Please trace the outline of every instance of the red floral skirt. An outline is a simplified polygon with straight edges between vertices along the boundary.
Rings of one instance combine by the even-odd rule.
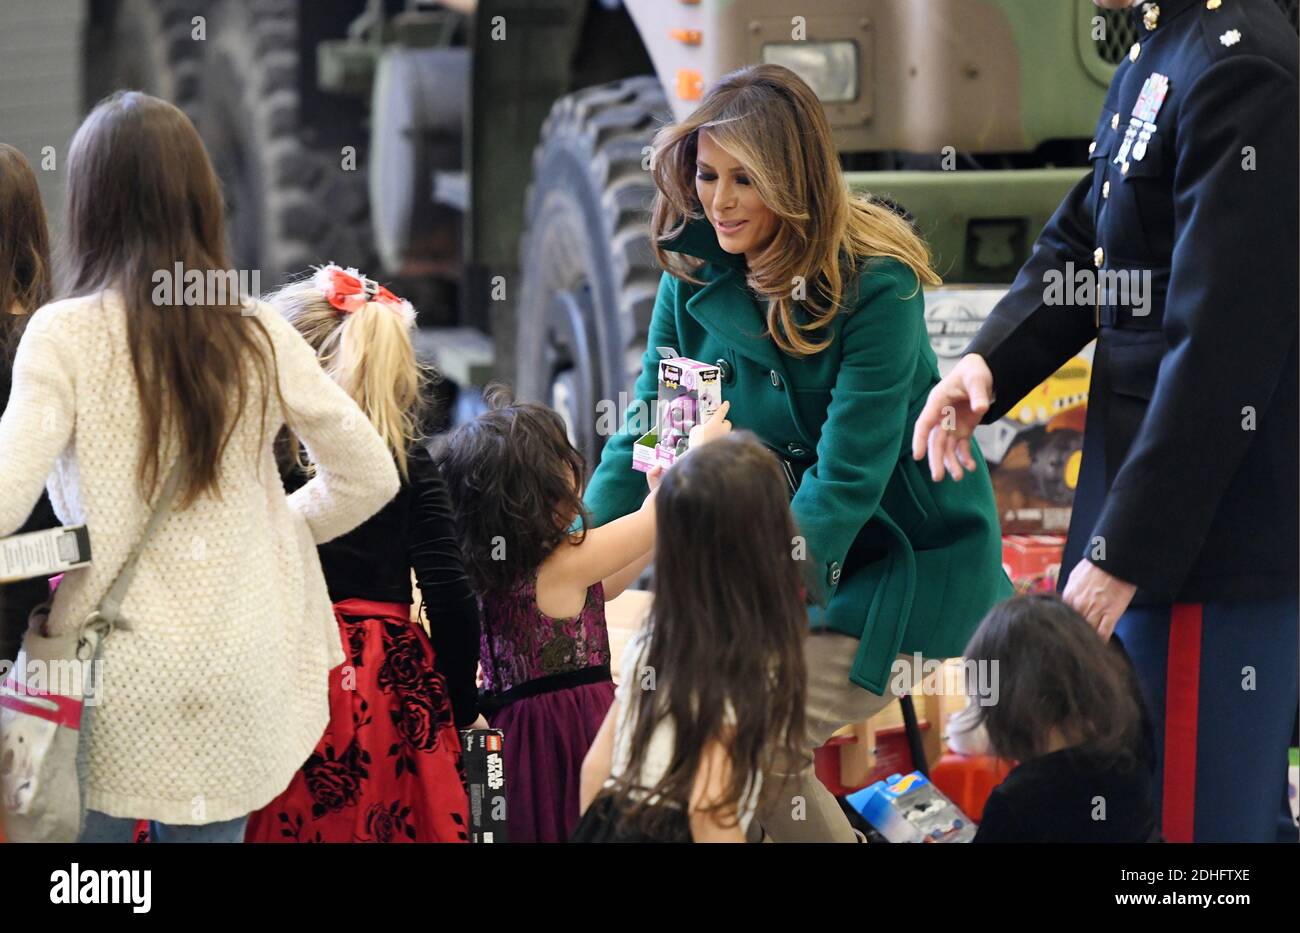
[[[333,604],[350,660],[330,672],[330,721],[320,742],[286,789],[267,806],[250,814],[245,839],[252,842],[467,842],[467,800],[460,745],[443,677],[435,671],[433,650],[423,630],[410,620],[407,606],[350,599]]]

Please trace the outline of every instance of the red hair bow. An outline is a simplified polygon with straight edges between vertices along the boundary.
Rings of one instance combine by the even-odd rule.
[[[317,269],[312,281],[321,291],[331,306],[344,314],[353,314],[370,302],[378,302],[390,306],[406,320],[408,324],[414,322],[414,310],[410,303],[394,295],[390,290],[362,274],[355,268],[344,269],[332,262]]]

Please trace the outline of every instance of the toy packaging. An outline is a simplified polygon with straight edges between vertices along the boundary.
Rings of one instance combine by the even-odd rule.
[[[0,539],[0,584],[26,579],[53,576],[75,568],[87,566],[91,560],[89,535],[86,526],[69,526],[15,535]]]
[[[975,436],[990,469],[1003,534],[1064,534],[1068,528],[1074,492],[1078,479],[1094,345],[1089,345],[1015,405],[997,423],[977,426]],[[1006,289],[989,287],[955,287],[927,290],[925,315],[931,346],[937,357],[941,377],[949,373]]]
[[[461,729],[462,756],[469,797],[470,826],[468,835],[470,843],[507,843],[504,762],[502,750],[503,732],[497,729]]]
[[[1002,552],[1003,568],[1019,593],[1055,591],[1060,574],[1066,538],[1058,535],[1004,535]]]
[[[637,440],[633,446],[633,468],[646,473],[657,466],[668,467],[687,450],[690,429],[708,420],[721,405],[721,371],[717,366],[678,356],[673,348],[658,348],[663,358],[659,364],[655,428]]]
[[[878,781],[846,797],[850,805],[891,843],[924,843],[970,842],[975,834],[975,824],[918,770],[906,775],[894,774],[884,781]]]

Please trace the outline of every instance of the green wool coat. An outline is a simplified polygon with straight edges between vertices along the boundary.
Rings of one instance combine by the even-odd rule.
[[[925,325],[923,298],[914,273],[896,259],[876,258],[864,264],[856,295],[831,325],[832,343],[822,352],[804,359],[783,353],[766,333],[764,313],[744,284],[744,258],[723,252],[708,222],[694,220],[668,248],[707,261],[696,276],[706,283],[699,287],[664,273],[659,288],[636,396],[652,413],[657,395],[658,347],[673,347],[683,356],[723,367],[723,398],[731,401],[729,419],[790,460],[808,465],[790,505],[822,589],[810,611],[811,628],[839,631],[861,640],[849,680],[879,695],[888,688],[893,660],[900,651],[932,657],[958,656],[986,610],[1012,590],[1001,568],[1000,529],[987,465],[973,443],[978,470],[959,481],[931,482],[926,465],[912,460],[909,446],[915,420],[939,374]],[[594,527],[636,510],[648,493],[643,474],[631,469],[633,434],[624,430],[609,439],[585,496]]]

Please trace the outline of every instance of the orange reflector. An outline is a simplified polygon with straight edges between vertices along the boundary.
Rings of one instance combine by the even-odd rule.
[[[702,38],[702,31],[693,29],[676,28],[669,31],[669,37],[688,45],[697,45],[701,44]]]
[[[676,89],[678,97],[683,100],[701,100],[703,89],[703,81],[701,73],[693,69],[678,69],[676,76]]]

